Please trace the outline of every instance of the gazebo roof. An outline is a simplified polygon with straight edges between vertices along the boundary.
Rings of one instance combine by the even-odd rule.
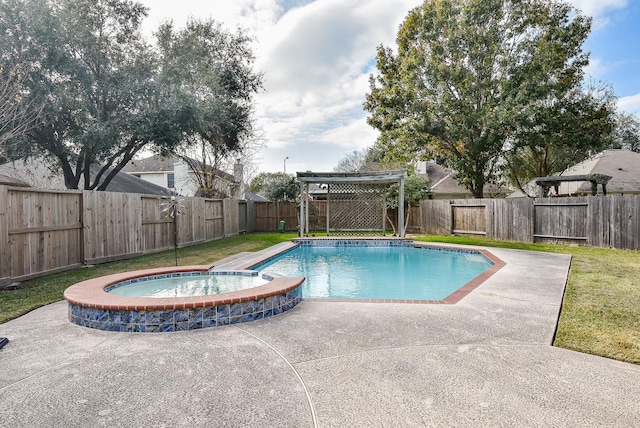
[[[606,184],[612,177],[607,175],[601,174],[591,174],[587,175],[556,176],[540,177],[534,178],[537,185],[546,185],[548,186],[555,185],[561,182],[591,181],[600,184]]]
[[[387,171],[345,172],[297,172],[297,179],[302,183],[336,183],[373,184],[396,183],[407,178],[407,170],[389,170]]]

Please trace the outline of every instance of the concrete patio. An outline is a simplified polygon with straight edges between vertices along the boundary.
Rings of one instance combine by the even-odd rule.
[[[67,302],[54,303],[0,326],[0,334],[11,341],[0,353],[0,426],[13,427],[139,426],[318,427],[529,426],[638,426],[640,422],[640,367],[551,346],[570,263],[570,256],[499,249],[489,249],[507,265],[455,305],[428,305],[332,302],[304,300],[292,310],[272,318],[224,327],[172,333],[112,333],[80,327],[67,321]]]

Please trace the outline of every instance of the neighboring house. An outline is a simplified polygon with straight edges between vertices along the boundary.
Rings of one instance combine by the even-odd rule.
[[[124,167],[122,171],[154,184],[171,190],[182,196],[198,196],[199,187],[196,175],[186,162],[180,158],[176,156],[163,157],[159,155],[155,155],[147,158],[134,160],[130,162]],[[232,197],[236,189],[236,180],[234,176],[223,171],[215,170],[216,177],[215,184],[218,193]],[[197,160],[192,162],[197,164]]]
[[[607,194],[640,194],[640,154],[626,149],[610,149],[599,153],[588,159],[569,168],[558,176],[595,175],[606,175],[611,177],[606,186]],[[574,196],[591,195],[591,182],[587,181],[579,182],[562,182],[558,188],[557,195],[553,187],[549,190],[552,192],[551,196]],[[534,181],[527,185],[531,195],[537,195],[537,187]],[[517,191],[510,197],[525,197],[524,193]],[[600,185],[597,192],[602,193]]]
[[[245,196],[245,200],[257,202],[268,202],[268,199],[265,198],[257,194],[255,194],[247,190],[247,191],[244,192]]]
[[[0,185],[4,186],[17,187],[31,187],[29,184],[22,180],[9,176],[2,174],[0,174]]]
[[[62,173],[56,173],[48,165],[49,160],[38,158],[30,158],[26,160],[17,160],[0,165],[0,174],[6,176],[15,181],[23,183],[27,187],[32,187],[37,189],[54,190],[68,190],[65,185]],[[127,193],[136,193],[148,195],[170,196],[172,193],[165,188],[161,187],[124,173],[120,172],[111,180],[105,191]],[[16,186],[16,184],[5,184],[7,185]]]
[[[420,161],[415,164],[417,174],[428,180],[431,191],[431,199],[467,199],[473,197],[472,193],[467,189],[459,184],[453,177],[453,171],[440,165],[433,161],[426,162]],[[484,196],[493,198],[500,197],[505,197],[512,192],[510,189],[492,184],[488,184],[484,186]]]

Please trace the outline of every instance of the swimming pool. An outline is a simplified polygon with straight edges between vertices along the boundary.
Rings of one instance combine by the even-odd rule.
[[[489,267],[444,298],[420,299],[403,295],[401,291],[407,287],[408,279],[400,279],[420,267],[405,257],[385,257],[401,267],[402,274],[387,276],[387,288],[394,291],[391,298],[349,298],[349,302],[383,302],[402,303],[455,304],[505,264],[487,250],[444,248],[400,238],[362,238],[358,239],[310,238],[276,245],[255,254],[245,253],[214,265],[158,268],[109,275],[90,279],[73,285],[64,291],[64,296],[68,303],[69,321],[81,326],[103,330],[127,332],[163,332],[214,327],[263,319],[288,311],[297,305],[304,296],[302,288],[305,278],[300,276],[283,276],[281,272],[263,277],[270,280],[265,284],[234,291],[230,290],[218,294],[179,296],[171,295],[156,297],[121,296],[107,291],[137,283],[169,278],[179,278],[188,283],[196,276],[223,275],[228,279],[235,275],[247,276],[249,269],[254,270],[249,276],[258,276],[256,271],[275,264],[277,257],[289,255],[294,248],[317,247],[318,253],[329,252],[341,247],[367,247],[367,251],[376,252],[376,247],[426,247],[442,252],[461,253],[463,259],[470,259],[477,264],[482,255],[492,263]],[[324,275],[334,277],[345,268],[329,257],[324,263]],[[345,280],[346,288],[350,290],[357,288],[357,281]],[[431,270],[437,271],[440,264],[455,265],[450,261],[437,263]],[[379,263],[370,261],[367,270],[377,269]],[[420,277],[408,282],[420,282]],[[383,275],[379,273],[372,276],[377,278]],[[342,300],[334,297],[331,301]]]
[[[478,251],[415,245],[410,241],[358,241],[304,240],[299,246],[254,267],[258,272],[272,276],[294,276],[307,278],[302,287],[302,298],[434,301],[443,300],[494,266],[494,262]]]

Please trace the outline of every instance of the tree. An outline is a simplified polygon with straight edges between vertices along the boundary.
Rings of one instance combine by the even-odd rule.
[[[404,227],[404,231],[409,223],[410,213],[410,206],[422,200],[427,199],[430,192],[428,181],[422,177],[417,175],[410,175],[405,179],[404,186],[405,226]],[[400,186],[398,184],[394,184],[389,187],[385,198],[388,208],[396,209],[399,205]],[[394,235],[397,234],[393,221],[389,217],[387,212],[387,219],[392,226]]]
[[[143,6],[129,1],[111,0],[9,0],[0,5],[0,44],[5,55],[27,66],[24,81],[36,103],[44,105],[42,119],[28,136],[34,151],[56,159],[68,188],[78,188],[104,190],[114,175],[144,147],[154,147],[159,151],[168,151],[182,139],[191,122],[191,110],[185,96],[174,87],[162,85],[157,75],[157,57],[141,36],[140,23],[147,13]]]
[[[531,197],[537,196],[537,188],[526,188],[534,178],[555,175],[561,173],[571,166],[610,146],[614,124],[613,115],[615,98],[609,86],[571,90],[563,99],[559,99],[547,108],[534,111],[524,119],[524,123],[517,127],[513,137],[504,154],[504,175],[511,184]]]
[[[160,52],[163,78],[171,84],[177,84],[189,96],[194,113],[193,132],[188,133],[179,149],[195,174],[200,196],[216,197],[218,171],[226,167],[230,169],[228,164],[243,156],[251,155],[263,143],[255,129],[253,117],[252,97],[262,88],[262,74],[253,71],[254,58],[250,45],[252,39],[240,29],[234,34],[223,29],[220,24],[212,20],[192,20],[183,29],[175,30],[171,22],[161,25],[157,33],[158,44]]]
[[[367,156],[368,150],[364,149],[362,150],[354,150],[348,153],[344,158],[340,160],[338,164],[334,169],[335,172],[355,172],[363,170],[367,164]]]
[[[566,100],[570,92],[579,86],[589,57],[580,50],[590,30],[590,20],[576,12],[570,5],[552,0],[427,0],[411,11],[401,26],[397,36],[397,53],[380,45],[377,52],[378,75],[370,77],[370,92],[363,107],[370,112],[368,123],[381,131],[380,143],[389,150],[398,145],[411,150],[423,149],[434,158],[443,158],[456,172],[456,179],[477,197],[482,197],[484,185],[497,179],[499,160],[505,145],[513,141],[514,135],[532,124],[532,115],[549,118],[558,100]]]
[[[637,115],[623,112],[619,112],[616,116],[615,121],[615,128],[613,134],[613,141],[612,148],[625,149],[640,153],[640,120]]]
[[[27,101],[27,97],[28,93],[22,84],[23,73],[18,66],[5,66],[0,63],[0,161],[14,158],[21,153],[15,142],[26,135],[37,123],[41,110],[40,106],[35,105],[33,101]],[[14,144],[10,144],[13,140]]]
[[[259,194],[272,201],[295,201],[299,194],[299,186],[294,175],[280,172],[276,173],[262,172],[255,177],[251,182],[249,188],[251,192]]]

